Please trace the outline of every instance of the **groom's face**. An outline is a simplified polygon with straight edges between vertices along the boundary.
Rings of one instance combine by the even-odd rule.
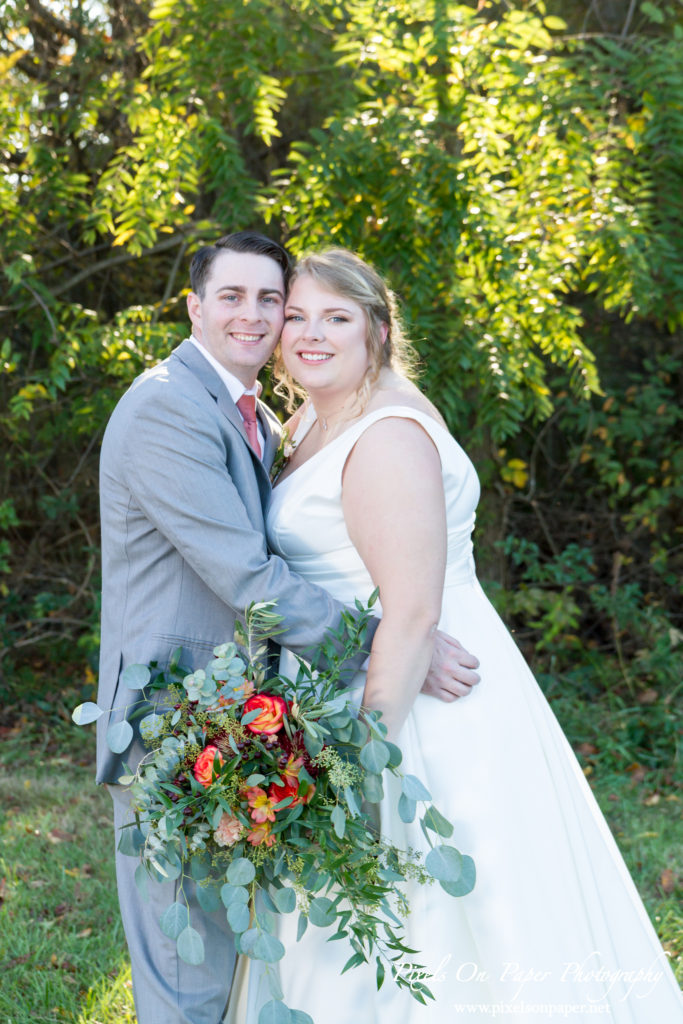
[[[223,367],[235,376],[247,387],[252,387],[259,371],[269,359],[277,343],[283,326],[284,282],[281,267],[269,257],[252,253],[238,253],[227,250],[215,257],[202,297],[192,292],[188,295],[188,310],[195,337]]]

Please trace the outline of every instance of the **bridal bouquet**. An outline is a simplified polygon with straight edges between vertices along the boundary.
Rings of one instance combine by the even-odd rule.
[[[347,938],[353,951],[344,969],[376,959],[378,988],[388,965],[395,980],[421,1002],[431,997],[424,967],[408,959],[416,952],[405,944],[401,919],[410,910],[399,884],[409,877],[427,885],[435,879],[454,897],[472,890],[475,876],[473,860],[442,840],[452,835],[452,826],[432,804],[429,792],[417,777],[400,773],[401,751],[389,741],[378,714],[350,708],[348,692],[341,687],[344,659],[360,647],[369,611],[358,604],[359,617],[348,616],[340,634],[341,656],[330,643],[322,645],[311,665],[299,660],[296,680],[265,671],[267,641],[278,634],[279,619],[271,604],[255,604],[246,612],[246,628],[238,627],[233,641],[219,646],[205,669],[184,675],[176,664],[162,673],[154,666],[132,665],[123,672],[123,681],[139,693],[140,732],[149,750],[135,773],[118,780],[131,786],[137,826],[122,830],[120,850],[140,859],[135,878],[143,891],[150,880],[190,877],[197,883],[197,901],[207,913],[224,907],[240,953],[263,963],[272,999],[262,1009],[258,1022],[312,1021],[307,1014],[285,1007],[275,964],[286,952],[276,933],[276,915],[299,912],[297,938],[310,926],[337,926],[332,938]],[[383,772],[399,778],[398,813],[403,821],[412,822],[422,804],[421,827],[431,849],[423,860],[415,850],[400,850],[379,836],[367,811],[384,798]],[[161,916],[162,931],[177,942],[178,955],[190,964],[203,962],[203,941],[192,925],[187,904],[174,901]],[[123,752],[134,735],[129,722],[112,725],[108,739],[115,752]],[[94,721],[103,711],[88,701],[72,713],[77,725]],[[152,711],[154,691],[163,702]]]

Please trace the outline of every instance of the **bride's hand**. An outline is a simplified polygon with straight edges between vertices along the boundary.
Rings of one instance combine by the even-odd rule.
[[[467,651],[457,640],[445,633],[437,630],[433,657],[430,668],[423,684],[421,692],[435,697],[445,702],[451,702],[460,697],[467,696],[480,679],[479,674],[475,671],[479,666],[479,660]]]

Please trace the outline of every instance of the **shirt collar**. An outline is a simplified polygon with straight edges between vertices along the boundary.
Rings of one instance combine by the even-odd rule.
[[[232,399],[235,403],[245,394],[253,394],[257,399],[261,392],[262,388],[261,384],[257,381],[255,385],[250,389],[246,388],[240,380],[227,370],[222,365],[196,338],[193,334],[189,339],[202,354],[217,373],[227,389]]]

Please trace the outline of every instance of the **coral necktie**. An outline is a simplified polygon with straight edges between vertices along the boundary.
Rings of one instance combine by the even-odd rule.
[[[255,408],[255,395],[244,393],[236,403],[238,409],[243,419],[246,434],[250,444],[259,457],[262,458],[262,451],[258,436],[256,415]]]

